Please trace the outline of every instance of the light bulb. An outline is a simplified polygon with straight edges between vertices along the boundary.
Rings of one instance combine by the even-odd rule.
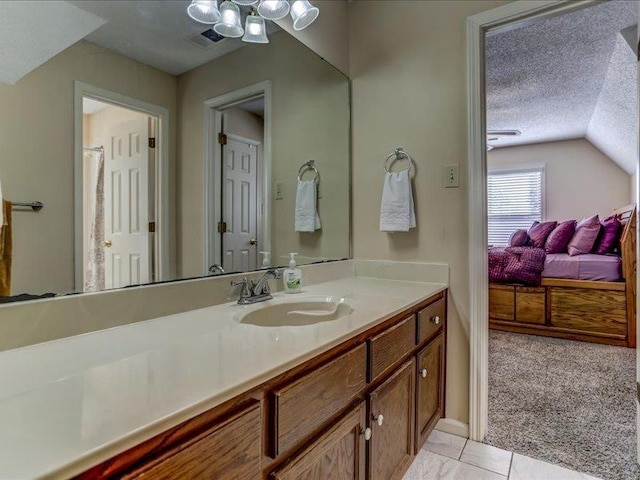
[[[307,0],[295,0],[291,6],[291,18],[292,16],[294,30],[302,30],[311,24],[319,16],[319,9],[315,7]]]
[[[221,18],[218,8],[218,0],[193,0],[187,9],[187,14],[194,20],[206,24],[216,24]]]
[[[260,4],[259,4],[257,9],[259,14],[264,18],[268,20],[277,20],[285,17],[289,13],[290,9],[290,5],[288,1],[284,0],[261,0]]]

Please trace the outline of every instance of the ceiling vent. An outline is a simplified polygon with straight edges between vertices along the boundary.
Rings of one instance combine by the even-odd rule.
[[[212,29],[209,29],[201,33],[187,38],[186,40],[202,48],[207,48],[225,39],[226,38],[218,34]]]

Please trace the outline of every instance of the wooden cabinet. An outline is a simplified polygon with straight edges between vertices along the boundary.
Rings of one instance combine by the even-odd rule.
[[[413,457],[414,431],[414,398],[415,376],[415,363],[413,359],[404,364],[387,380],[369,394],[369,399],[371,438],[369,444],[369,480],[389,480],[401,477]]]
[[[138,480],[149,479],[158,480],[179,478],[183,480],[213,478],[219,479],[252,480],[258,478],[261,472],[261,416],[260,404],[256,402],[250,407],[228,418],[223,422],[169,451],[154,461],[147,462],[144,466],[121,478]]]
[[[445,366],[445,355],[444,334],[440,334],[417,354],[416,397],[416,441],[415,450],[416,454],[425,442],[431,431],[444,412],[444,388]]]
[[[365,388],[366,380],[366,346],[362,344],[323,366],[272,392],[271,401],[273,408],[271,415],[274,420],[270,445],[272,458],[292,447],[298,441],[311,433],[342,409],[347,407],[356,395]]]
[[[365,446],[365,438],[364,434],[366,418],[366,409],[364,401],[338,421],[325,433],[321,435],[299,454],[295,456],[269,476],[275,480],[364,480],[365,476],[364,450]]]
[[[214,408],[184,422],[96,466],[77,477],[84,479],[156,479],[287,480],[387,480],[400,479],[444,411],[445,340],[446,336],[446,291],[441,293],[351,338],[323,353]]]

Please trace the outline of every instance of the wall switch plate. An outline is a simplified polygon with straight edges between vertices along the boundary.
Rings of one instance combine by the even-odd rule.
[[[284,186],[282,182],[277,182],[275,185],[275,200],[282,200],[284,197]]]
[[[459,163],[454,165],[450,165],[445,167],[445,173],[444,184],[445,188],[455,188],[459,187]]]

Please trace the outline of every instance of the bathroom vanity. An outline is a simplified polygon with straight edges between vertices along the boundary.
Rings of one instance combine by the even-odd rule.
[[[0,398],[0,476],[6,478],[199,478],[238,479],[357,478],[383,479],[400,478],[444,412],[447,284],[352,276],[307,286],[301,295],[275,294],[273,300],[250,306],[227,303],[0,353],[0,379],[5,387]],[[303,325],[260,324],[260,319],[294,302],[293,311],[321,302],[337,302],[336,316]]]
[[[391,317],[321,354],[204,413],[177,426],[79,475],[80,479],[113,478],[159,478],[280,479],[388,479],[401,478],[439,419],[444,415],[444,390],[446,330],[446,291],[442,291]]]

